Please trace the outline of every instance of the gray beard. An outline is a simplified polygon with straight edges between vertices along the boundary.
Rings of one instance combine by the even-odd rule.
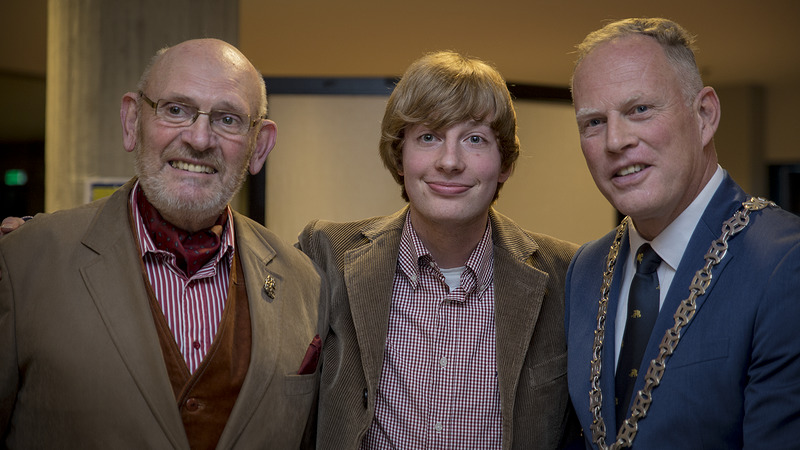
[[[141,150],[138,143],[135,152],[135,167],[140,185],[149,202],[157,209],[162,216],[172,224],[188,231],[194,231],[211,226],[224,211],[227,205],[243,185],[247,172],[247,165],[241,170],[232,186],[226,186],[213,192],[207,198],[188,200],[172,195],[162,176],[148,176]]]

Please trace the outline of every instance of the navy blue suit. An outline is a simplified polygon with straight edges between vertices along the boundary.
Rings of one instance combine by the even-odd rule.
[[[663,378],[652,394],[653,401],[646,417],[640,420],[633,448],[646,449],[665,449],[800,448],[800,319],[800,218],[775,207],[751,213],[749,226],[729,239],[729,249],[722,262],[713,269],[711,284],[705,294],[697,298],[697,314],[683,330],[679,345],[667,362]],[[592,415],[589,408],[590,363],[605,261],[615,233],[611,232],[602,238],[584,245],[574,257],[567,276],[565,297],[566,305],[565,323],[568,342],[568,382],[571,399],[581,422],[587,441],[591,441]],[[677,306],[690,295],[689,286],[712,242],[720,236],[723,224],[749,197],[727,174],[692,234],[658,317],[643,359],[639,374],[644,374],[651,360],[656,357],[665,330],[672,327]],[[616,437],[614,403],[615,319],[622,275],[629,247],[626,235],[622,242],[609,298],[600,383],[603,396],[602,409],[609,445]],[[644,376],[640,376],[634,390],[642,389]]]

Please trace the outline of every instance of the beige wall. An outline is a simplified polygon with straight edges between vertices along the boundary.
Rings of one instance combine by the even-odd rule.
[[[766,128],[764,149],[768,162],[779,163],[800,163],[800,140],[798,133],[797,115],[800,104],[800,88],[796,81],[772,85],[766,92],[766,101],[765,116]]]
[[[379,127],[387,96],[370,96],[271,95],[270,100],[270,115],[278,124],[278,144],[268,159],[266,208],[267,226],[285,239],[293,242],[305,223],[314,218],[345,221],[391,213],[404,206],[399,187],[382,164],[378,155]],[[616,213],[595,188],[580,152],[573,110],[569,104],[527,101],[516,101],[522,154],[514,174],[501,191],[496,209],[513,218],[525,228],[581,243],[599,237],[614,226]]]
[[[267,198],[267,221],[291,240],[308,218],[319,217],[343,220],[390,212],[402,205],[393,182],[374,154],[382,101],[378,98],[369,111],[349,111],[345,105],[333,104],[330,111],[317,111],[302,98],[274,100],[273,113],[279,124],[278,146],[268,160],[269,186]],[[502,193],[497,207],[527,228],[582,242],[598,234],[582,222],[599,223],[597,230],[610,228],[615,220],[605,200],[594,190],[577,149],[577,137],[569,119],[570,108],[562,104],[528,122],[522,119],[525,106],[520,103],[521,135],[524,155],[518,169]],[[800,101],[800,93],[792,79],[755,86],[745,85],[718,86],[723,107],[722,122],[717,138],[720,161],[745,188],[759,195],[766,194],[763,176],[769,163],[800,163],[800,146],[795,141],[794,109]],[[47,0],[34,0],[25,4],[12,3],[5,9],[3,35],[10,44],[2,47],[0,66],[4,82],[0,83],[0,94],[8,106],[0,111],[0,141],[44,140],[44,73]],[[391,34],[397,41],[389,54],[394,64],[391,69],[368,69],[376,65],[369,52],[330,52],[325,61],[312,58],[301,50],[306,42],[318,42],[306,34],[300,43],[289,33],[275,32],[275,16],[263,17],[248,13],[256,2],[250,0],[241,2],[241,28],[251,30],[248,38],[240,37],[246,53],[283,51],[309,63],[307,72],[298,72],[298,67],[283,67],[273,57],[262,63],[269,76],[278,74],[310,76],[347,75],[398,75],[412,59],[427,49],[407,43],[407,36]],[[550,44],[533,52],[526,43],[539,41],[527,38],[510,41],[507,46],[480,38],[481,47],[463,48],[466,44],[452,46],[494,61],[507,61],[501,54],[510,51],[513,62],[499,66],[511,81],[524,83],[567,63],[541,51],[557,46]],[[720,52],[714,49],[715,33],[725,33],[728,28],[688,23],[690,29],[702,30],[703,59]],[[549,20],[557,29],[539,31],[552,34],[567,27],[573,30],[576,40],[599,22],[594,17],[583,18],[592,25],[579,25],[577,18],[566,27],[561,22]],[[334,149],[352,150],[350,140],[334,148],[329,139],[337,134],[367,147],[363,153],[340,154]],[[472,42],[466,37],[445,32],[446,41],[431,41],[429,50],[448,46],[446,42]],[[355,134],[343,134],[339,121],[349,125],[364,122]],[[374,39],[378,39],[386,32],[382,22],[375,21]],[[282,117],[280,101],[296,103]],[[328,113],[313,127],[308,119]],[[117,125],[108,132],[118,136],[113,142],[121,142]],[[307,140],[301,145],[293,144],[293,135]],[[299,14],[283,16],[299,19],[309,21],[308,17]],[[107,151],[124,154],[115,143]],[[723,39],[727,47],[742,53],[740,49]],[[575,204],[574,199],[590,198],[585,204]],[[558,127],[547,121],[558,116]],[[567,46],[558,46],[557,52],[564,53]],[[342,198],[362,200],[350,200],[344,208]],[[719,76],[725,73],[712,70],[712,75]],[[347,183],[365,178],[364,183]],[[0,152],[0,169],[4,167]]]
[[[377,152],[380,120],[388,97],[377,96],[270,95],[270,118],[278,123],[278,138],[276,146],[267,158],[266,226],[288,241],[294,243],[304,224],[315,218],[344,221],[391,213],[404,205],[399,189],[391,176],[383,167]]]
[[[380,122],[387,97],[373,96],[270,95],[270,117],[278,123],[278,144],[268,158],[266,208],[267,226],[292,243],[304,225],[313,218],[345,221],[390,213],[404,206],[397,185],[380,161],[377,150]],[[496,209],[514,219],[524,228],[580,243],[600,237],[616,225],[616,212],[595,187],[581,154],[572,105],[565,103],[518,100],[516,104],[522,153],[515,172],[501,192]],[[717,89],[722,105],[722,120],[715,139],[720,163],[746,190],[755,195],[767,195],[766,174],[768,164],[778,162],[800,162],[800,146],[792,144],[789,109],[800,100],[783,89],[781,94],[753,86],[725,86]]]
[[[515,220],[524,228],[578,243],[582,243],[600,237],[616,225],[616,212],[595,187],[580,150],[577,127],[572,106],[564,103],[517,101],[515,106],[518,112],[519,134],[522,151],[515,173],[503,189],[497,204],[497,209]]]

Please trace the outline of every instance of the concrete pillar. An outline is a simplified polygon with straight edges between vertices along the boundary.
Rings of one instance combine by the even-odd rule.
[[[111,178],[128,178],[133,175],[133,158],[123,149],[119,115],[120,99],[125,92],[134,90],[142,71],[151,57],[158,49],[190,38],[215,37],[237,45],[239,30],[239,0],[48,0],[48,28],[45,160],[45,210],[49,212],[86,203],[89,180]]]

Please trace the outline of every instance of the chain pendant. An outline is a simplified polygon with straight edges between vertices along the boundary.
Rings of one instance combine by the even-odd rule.
[[[593,416],[593,421],[591,426],[592,440],[601,450],[616,450],[630,447],[638,431],[638,421],[646,416],[652,401],[652,390],[659,385],[666,369],[666,361],[674,352],[681,338],[681,331],[694,317],[696,310],[696,299],[705,293],[711,282],[713,269],[726,255],[730,238],[744,229],[749,223],[749,213],[769,207],[776,207],[776,204],[763,198],[752,197],[722,225],[722,233],[718,239],[714,240],[704,258],[705,264],[695,275],[689,287],[690,295],[681,302],[674,316],[675,320],[673,327],[667,330],[659,346],[659,352],[656,358],[651,361],[644,378],[645,384],[642,390],[638,391],[634,399],[630,417],[625,420],[618,431],[616,441],[610,446],[606,445],[606,428],[602,413],[602,394],[600,386],[600,376],[602,368],[601,358],[605,333],[605,326],[610,288],[619,252],[620,243],[631,219],[626,216],[618,227],[608,255],[602,283],[592,355],[590,374],[590,410]]]

